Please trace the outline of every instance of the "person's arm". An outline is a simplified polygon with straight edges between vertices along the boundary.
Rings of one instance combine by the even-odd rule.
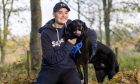
[[[94,55],[95,55],[97,47],[97,36],[96,32],[92,29],[91,28],[88,32],[88,35],[90,40],[89,40],[91,45],[92,51],[91,59]]]
[[[60,45],[62,46],[52,47],[51,41],[45,32],[44,31],[41,35],[41,41],[43,54],[43,58],[46,59],[47,63],[51,64],[55,64],[58,63],[63,60],[66,56],[69,56],[69,54],[72,48],[76,41],[74,40],[69,40],[69,42],[65,42]]]

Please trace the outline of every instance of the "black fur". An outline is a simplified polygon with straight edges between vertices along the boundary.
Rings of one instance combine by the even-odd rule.
[[[109,81],[119,70],[119,66],[114,53],[110,48],[98,41],[97,44],[97,50],[95,55],[89,62],[89,58],[91,57],[92,52],[91,47],[89,41],[91,39],[88,39],[87,32],[87,27],[85,23],[80,20],[75,20],[73,21],[67,26],[64,36],[67,41],[67,39],[78,38],[77,43],[82,39],[83,41],[83,47],[80,49],[81,53],[77,53],[76,55],[77,55],[75,60],[76,62],[78,72],[81,74],[81,79],[83,79],[82,71],[81,70],[80,65],[82,65],[84,72],[84,84],[88,84],[88,63],[92,63],[94,66],[96,74],[96,77],[99,83],[102,83],[106,75],[107,77],[108,75]],[[75,32],[76,30],[80,30],[82,33],[83,34],[79,37],[74,34],[74,30]]]
[[[96,74],[97,81],[100,83],[103,83],[105,76],[108,76],[109,80],[112,79],[113,76],[119,71],[119,67],[116,57],[114,53],[110,48],[98,41],[97,44],[97,50],[95,56],[90,60],[90,64],[91,62],[94,66]]]

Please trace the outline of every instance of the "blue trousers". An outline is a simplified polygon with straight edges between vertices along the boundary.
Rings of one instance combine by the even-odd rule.
[[[54,69],[41,69],[41,70],[38,75],[37,82],[37,84],[82,84],[81,81],[79,73],[75,70],[77,69],[67,69],[58,68]]]

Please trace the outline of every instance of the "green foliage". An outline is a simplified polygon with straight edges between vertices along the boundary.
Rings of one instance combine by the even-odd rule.
[[[118,55],[118,59],[121,71],[122,70],[134,70],[136,68],[140,67],[140,53],[136,52],[127,52],[127,54],[123,54],[119,56]]]
[[[88,66],[89,72],[88,74],[89,78],[90,79],[88,79],[90,83],[93,82],[97,82],[95,72],[94,68],[92,64],[89,64]]]

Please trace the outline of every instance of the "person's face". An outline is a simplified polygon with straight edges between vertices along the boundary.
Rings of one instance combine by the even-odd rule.
[[[61,9],[54,13],[53,14],[55,18],[56,23],[61,24],[63,24],[67,22],[68,16],[68,10],[65,8],[61,8]]]

